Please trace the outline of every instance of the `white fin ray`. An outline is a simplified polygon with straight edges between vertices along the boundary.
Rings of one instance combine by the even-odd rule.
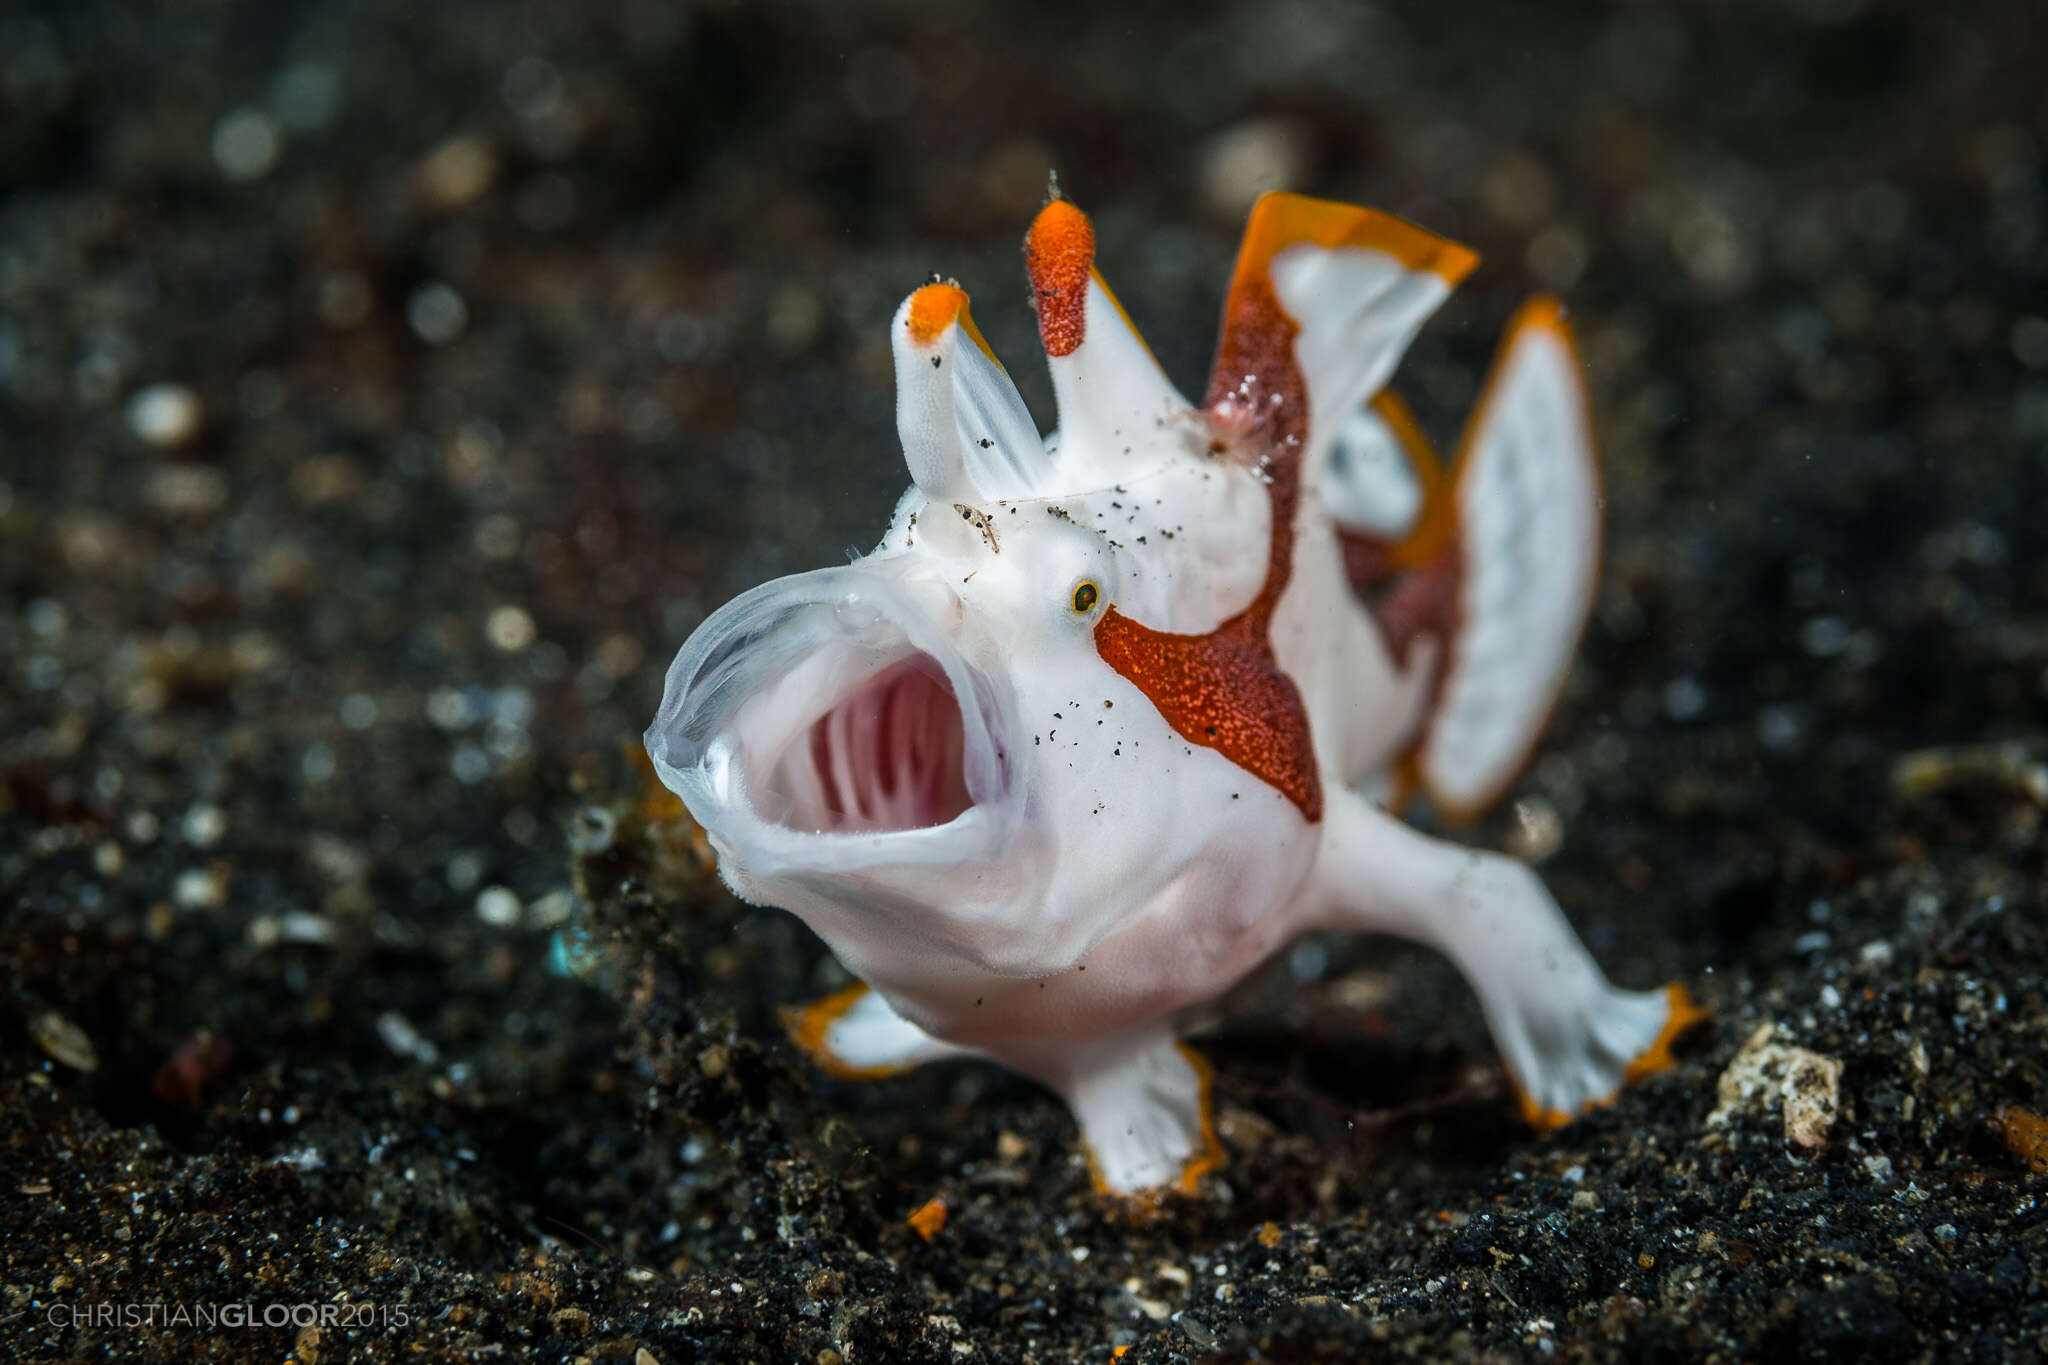
[[[1418,754],[1420,776],[1435,803],[1457,817],[1477,814],[1511,781],[1532,748],[1565,681],[1595,591],[1599,557],[1599,483],[1592,435],[1575,346],[1555,301],[1539,297],[1517,314],[1467,432],[1454,477],[1462,573],[1458,591],[1458,621],[1436,707]]]

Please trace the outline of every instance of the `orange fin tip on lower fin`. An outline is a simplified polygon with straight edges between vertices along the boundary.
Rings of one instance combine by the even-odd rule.
[[[1640,1080],[1673,1068],[1677,1063],[1670,1050],[1678,1039],[1711,1017],[1711,1011],[1697,1004],[1682,982],[1671,982],[1664,988],[1669,1012],[1664,1026],[1652,1044],[1630,1062],[1624,1072],[1622,1083],[1614,1091],[1586,1103],[1576,1115],[1541,1107],[1510,1077],[1522,1120],[1539,1133],[1549,1133],[1570,1123],[1575,1118],[1612,1104],[1624,1089]]]
[[[1145,1222],[1161,1214],[1170,1196],[1198,1196],[1207,1177],[1227,1165],[1227,1155],[1215,1129],[1213,1105],[1214,1068],[1205,1057],[1182,1041],[1174,1045],[1197,1075],[1200,1116],[1200,1145],[1172,1180],[1149,1188],[1132,1191],[1114,1191],[1104,1177],[1094,1151],[1082,1140],[1092,1185],[1097,1194],[1111,1201],[1114,1214],[1132,1222]]]
[[[830,1046],[829,1033],[832,1027],[860,1002],[870,989],[865,983],[855,983],[804,1006],[785,1007],[781,1012],[782,1023],[793,1044],[830,1076],[844,1080],[879,1080],[900,1074],[908,1068],[895,1066],[854,1066],[840,1059]]]
[[[1630,1063],[1625,1073],[1623,1086],[1673,1068],[1676,1064],[1671,1052],[1672,1045],[1682,1036],[1711,1017],[1712,1012],[1696,1003],[1683,983],[1673,981],[1665,987],[1670,1013],[1664,1028],[1652,1045]]]

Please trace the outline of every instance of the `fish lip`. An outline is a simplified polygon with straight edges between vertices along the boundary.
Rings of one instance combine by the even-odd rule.
[[[939,584],[910,581],[887,565],[856,564],[777,579],[744,592],[709,617],[690,636],[669,668],[660,709],[643,739],[661,781],[681,798],[727,862],[736,862],[754,880],[791,872],[826,873],[889,864],[953,864],[990,855],[1002,848],[1021,812],[1018,756],[1008,738],[1017,733],[1015,700],[1003,677],[970,661],[968,647],[986,646],[956,596]],[[951,821],[906,829],[831,831],[798,829],[777,822],[759,808],[740,731],[749,709],[825,650],[893,640],[894,660],[921,654],[942,670],[962,722],[961,771],[971,804]],[[886,667],[892,645],[877,644],[876,657],[886,662],[857,676],[870,680]],[[811,723],[807,718],[786,726],[788,742]]]

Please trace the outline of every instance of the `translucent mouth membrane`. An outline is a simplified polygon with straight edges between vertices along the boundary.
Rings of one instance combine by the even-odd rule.
[[[710,617],[688,641],[670,669],[663,704],[645,738],[658,772],[721,846],[761,875],[774,866],[843,867],[880,861],[953,861],[993,834],[1014,810],[1013,788],[1001,738],[1007,731],[1003,698],[985,673],[967,663],[951,632],[961,627],[959,606],[949,593],[909,588],[872,569],[852,566],[781,579],[744,594]]]
[[[892,832],[944,825],[974,805],[965,784],[963,723],[960,708],[937,661],[919,653],[889,666],[854,688],[787,745],[756,788],[762,808],[782,807],[779,823],[799,830]]]

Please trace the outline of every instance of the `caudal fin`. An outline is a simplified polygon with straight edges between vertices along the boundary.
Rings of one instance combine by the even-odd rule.
[[[1473,818],[1495,799],[1519,771],[1538,738],[1569,670],[1595,592],[1600,546],[1598,467],[1576,345],[1557,300],[1539,296],[1523,306],[1512,322],[1461,444],[1452,476],[1458,563],[1455,622],[1435,707],[1415,755],[1414,773],[1438,809],[1454,818]]]

